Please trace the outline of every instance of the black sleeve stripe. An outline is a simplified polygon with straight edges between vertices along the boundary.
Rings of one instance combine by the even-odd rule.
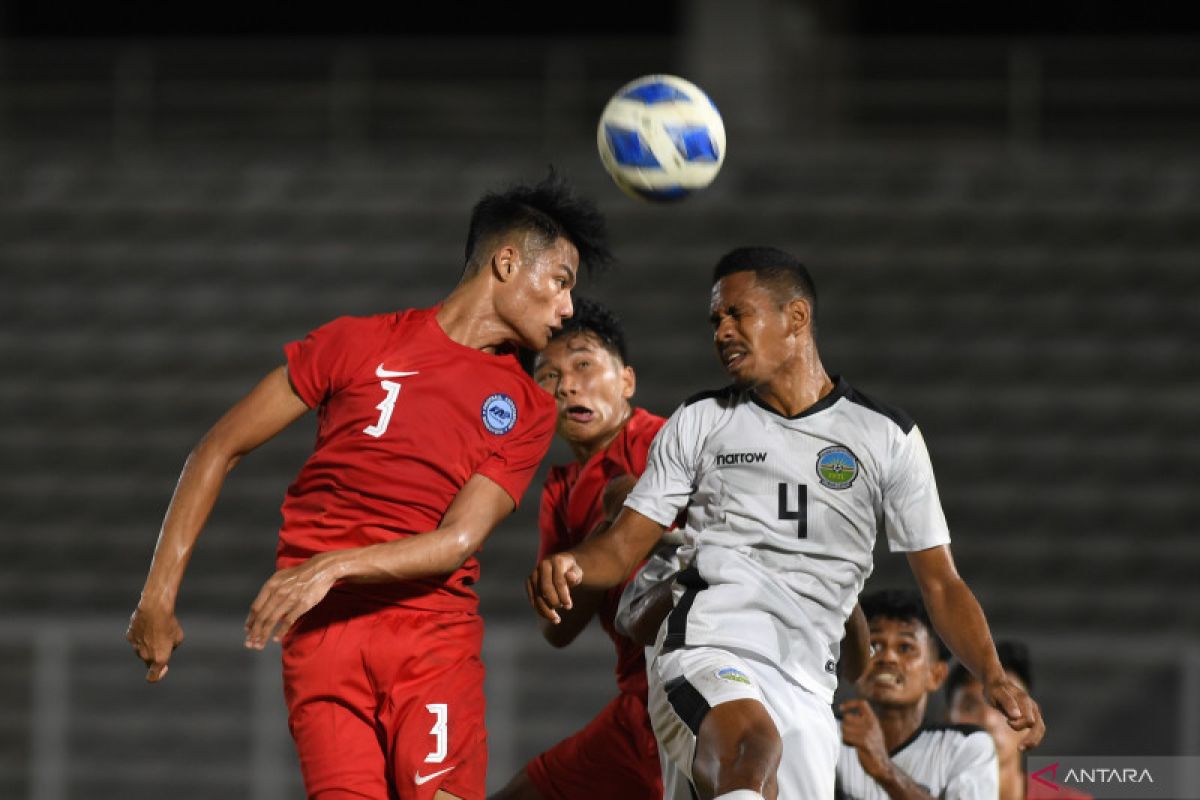
[[[725,400],[733,398],[736,393],[736,387],[732,385],[720,389],[703,391],[691,396],[684,401],[684,406],[689,406],[706,399],[712,399]]]
[[[699,728],[703,720],[711,708],[699,691],[687,681],[685,677],[681,676],[668,682],[665,686],[668,700],[677,716],[685,723],[694,736],[698,736]]]
[[[667,633],[664,640],[664,651],[669,652],[684,646],[686,642],[687,616],[698,592],[708,588],[708,584],[701,577],[697,568],[693,565],[682,571],[676,576],[676,582],[685,587],[685,591],[678,602],[669,615]]]
[[[897,425],[906,435],[916,426],[914,420],[904,411],[878,402],[855,389],[851,388],[846,395],[846,399],[863,407],[885,416]]]

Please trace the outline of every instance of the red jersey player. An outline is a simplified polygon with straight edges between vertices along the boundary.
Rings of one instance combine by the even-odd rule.
[[[552,441],[554,401],[523,372],[513,351],[517,345],[540,350],[569,315],[578,266],[608,259],[603,218],[590,202],[576,197],[554,175],[535,186],[484,195],[472,212],[462,279],[444,302],[432,308],[333,321],[285,348],[286,363],[269,374],[206,434],[188,458],[165,518],[146,583],[126,634],[154,683],[164,677],[173,650],[184,639],[174,608],[184,570],[227,472],[243,457],[314,407],[319,412],[316,447],[284,499],[276,571],[253,601],[246,624],[246,646],[261,650],[269,640],[282,641],[285,697],[309,798],[483,798],[486,766],[481,623],[471,585],[479,572],[474,554],[495,525],[513,510]]]
[[[558,410],[557,433],[570,445],[576,461],[551,468],[542,495],[539,524],[541,534],[540,559],[578,544],[605,519],[604,494],[610,486],[632,487],[632,477],[644,471],[650,443],[665,420],[629,404],[635,388],[634,370],[626,364],[625,339],[618,320],[602,305],[579,299],[573,316],[536,359],[533,377],[556,398]],[[493,800],[574,800],[591,797],[630,800],[661,800],[663,789],[657,747],[646,708],[647,684],[643,647],[613,629],[622,586],[577,597],[572,610],[563,613],[561,625],[542,623],[543,634],[556,648],[568,645],[596,615],[616,646],[618,694],[587,727],[531,760]],[[609,502],[614,514],[621,504]]]

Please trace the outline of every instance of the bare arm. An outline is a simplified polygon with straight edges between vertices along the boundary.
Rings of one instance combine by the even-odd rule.
[[[602,604],[605,589],[585,589],[577,587],[573,597],[573,605],[569,610],[565,609],[560,610],[558,624],[544,618],[539,620],[542,635],[553,647],[560,648],[567,646],[585,629]],[[610,523],[606,520],[601,520],[589,535],[589,537],[597,535],[608,528]]]
[[[438,528],[430,532],[376,545],[322,553],[301,564],[276,572],[264,585],[252,605],[246,624],[246,646],[261,650],[271,638],[279,642],[296,620],[319,602],[336,582],[367,583],[397,582],[452,573],[476,552],[497,524],[514,509],[514,501],[504,489],[487,477],[475,473],[464,485],[450,505]]]
[[[860,605],[857,602],[845,624],[844,635],[841,646],[841,658],[839,664],[840,677],[851,682],[856,681],[862,674],[870,658],[870,633],[868,624]]]
[[[539,621],[543,636],[553,647],[560,648],[567,646],[585,629],[602,604],[605,592],[600,589],[577,589],[574,595],[572,609],[559,611],[560,621],[556,624],[544,618]],[[603,518],[588,534],[587,538],[597,536],[608,528],[619,513],[625,498],[636,482],[636,478],[628,473],[612,478],[607,484],[601,497]]]
[[[891,760],[878,719],[869,703],[863,699],[854,699],[840,704],[842,743],[855,748],[860,764],[865,772],[884,789],[891,800],[933,800],[932,796]]]
[[[141,597],[131,619],[126,637],[148,668],[147,681],[156,682],[165,676],[172,651],[184,638],[174,612],[180,585],[197,540],[211,512],[226,476],[242,457],[276,435],[308,410],[289,384],[286,367],[281,366],[270,373],[247,395],[230,409],[206,434],[189,455],[166,513]]]
[[[626,625],[629,637],[637,644],[648,647],[654,644],[663,619],[673,610],[674,605],[673,588],[674,582],[672,578],[657,584],[631,604],[628,621]]]
[[[1029,730],[1021,749],[1033,748],[1042,740],[1045,728],[1038,705],[1018,684],[1007,677],[1001,665],[983,612],[974,594],[958,574],[948,547],[944,545],[925,550],[909,553],[908,560],[921,591],[929,615],[936,631],[968,670],[979,679],[990,702],[1005,714],[1013,730]]]
[[[665,527],[626,506],[609,529],[570,550],[550,556],[539,563],[527,581],[527,594],[532,605],[540,615],[556,624],[560,622],[559,609],[570,609],[572,605],[571,587],[607,589],[617,585],[644,559],[659,540]]]

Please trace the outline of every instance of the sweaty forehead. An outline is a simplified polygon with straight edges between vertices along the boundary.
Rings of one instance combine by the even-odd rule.
[[[553,339],[543,350],[538,353],[534,368],[548,364],[560,362],[576,354],[586,353],[591,354],[597,353],[605,349],[600,339],[593,333],[589,331],[576,331]]]
[[[554,241],[550,249],[554,253],[556,265],[565,266],[573,272],[577,270],[579,263],[579,253],[577,247],[568,239],[561,236]]]
[[[737,272],[724,277],[714,284],[711,291],[710,308],[714,310],[721,309],[733,306],[767,302],[770,298],[770,291],[757,281],[755,274],[751,272]]]
[[[920,639],[928,638],[928,632],[923,623],[916,620],[901,620],[884,617],[876,617],[868,621],[869,629],[873,634],[905,635]]]

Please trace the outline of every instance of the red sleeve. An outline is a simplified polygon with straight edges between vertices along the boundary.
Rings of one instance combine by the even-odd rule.
[[[555,406],[553,400],[539,388],[538,392],[545,397],[531,397],[528,406],[531,422],[506,440],[476,471],[500,485],[512,498],[515,505],[519,505],[520,500],[551,445],[555,426]]]
[[[287,363],[289,381],[300,398],[311,408],[316,407],[347,384],[354,344],[364,320],[352,317],[341,317],[310,332],[303,340],[291,342],[284,347]]]
[[[539,516],[539,546],[537,562],[554,553],[564,550],[569,547],[566,519],[566,501],[569,487],[561,468],[552,468],[546,480],[541,497]]]

